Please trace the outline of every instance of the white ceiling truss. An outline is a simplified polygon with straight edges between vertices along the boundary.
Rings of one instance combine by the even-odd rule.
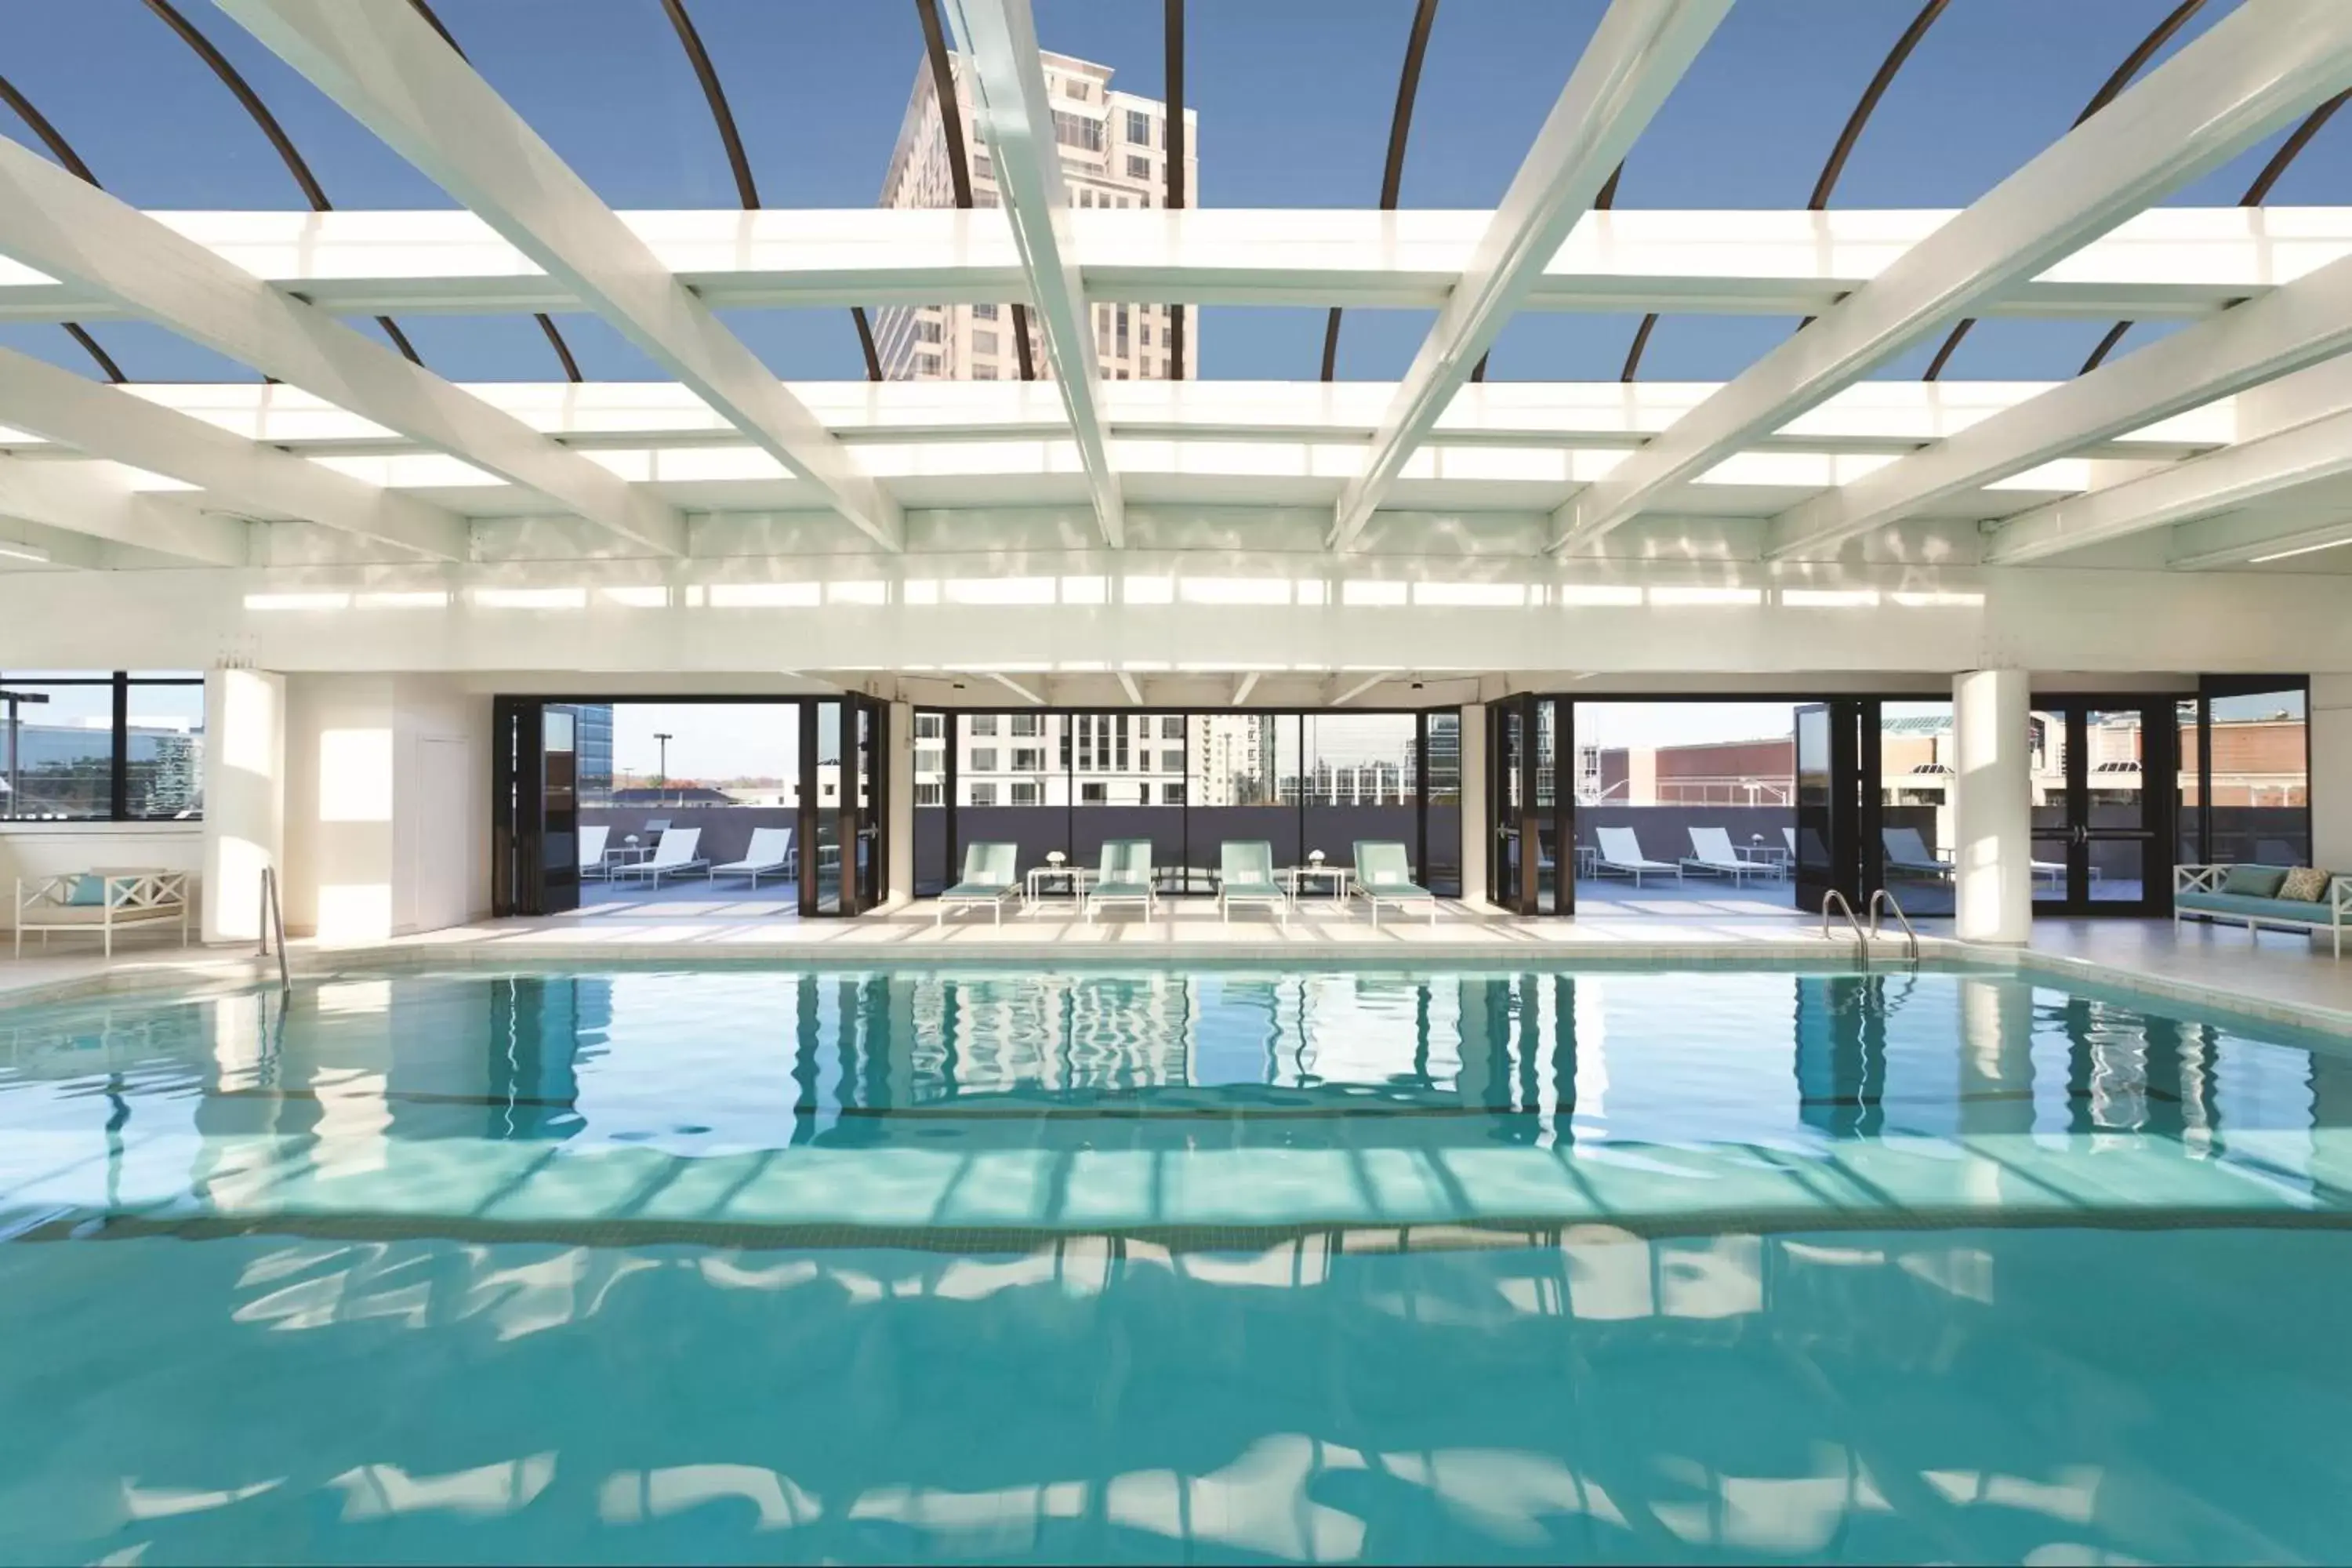
[[[2352,84],[2352,8],[2336,0],[2267,0],[2225,17],[1964,211],[1591,211],[1594,195],[1711,35],[1731,0],[1616,0],[1496,211],[1074,210],[1064,189],[1027,0],[950,0],[1006,205],[962,210],[614,212],[402,0],[220,0],[222,8],[464,205],[460,212],[140,212],[13,142],[0,142],[0,321],[156,321],[272,377],[268,383],[109,385],[0,351],[0,534],[26,542],[0,572],[635,557],[1165,547],[1177,523],[1227,548],[1564,560],[1690,558],[1674,542],[1696,529],[1728,557],[1786,564],[1893,556],[2019,568],[2105,550],[2166,570],[2352,565],[2315,552],[2352,537],[2351,207],[2162,208],[2152,204]],[[1427,341],[1400,383],[1102,381],[1089,308],[1106,302],[1435,309]],[[719,320],[722,310],[1011,301],[1032,310],[1051,377],[1041,382],[785,383]],[[1469,370],[1516,311],[1647,311],[1817,318],[1726,384],[1471,382]],[[454,384],[344,324],[379,314],[517,315],[597,314],[676,377],[660,383]],[[2187,323],[2068,383],[1870,380],[1890,359],[1965,314]]]

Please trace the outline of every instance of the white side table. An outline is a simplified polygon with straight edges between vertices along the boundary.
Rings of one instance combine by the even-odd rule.
[[[1294,903],[1301,901],[1318,879],[1328,880],[1330,886],[1330,901],[1336,904],[1345,900],[1352,867],[1323,863],[1286,868],[1284,873],[1289,895]]]
[[[1048,885],[1058,885],[1071,910],[1075,913],[1082,905],[1085,892],[1094,880],[1094,872],[1075,865],[1054,866],[1041,865],[1030,868],[1025,874],[1024,891],[1024,915],[1034,915],[1045,903]]]

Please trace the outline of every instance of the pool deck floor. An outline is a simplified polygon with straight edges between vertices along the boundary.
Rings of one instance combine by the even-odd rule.
[[[1750,898],[1684,898],[1654,905],[1591,905],[1574,919],[1523,919],[1444,900],[1438,921],[1385,914],[1376,930],[1360,909],[1303,903],[1285,928],[1265,910],[1239,911],[1226,923],[1206,899],[1166,905],[1151,921],[1124,910],[1089,925],[1064,906],[1006,912],[1000,924],[982,910],[940,920],[928,901],[850,921],[800,920],[782,899],[690,888],[656,900],[600,901],[566,916],[492,920],[386,942],[344,946],[299,940],[290,946],[296,973],[318,973],[376,963],[491,965],[517,963],[734,960],[905,962],[1284,958],[1349,963],[1572,961],[1580,958],[1721,961],[1847,958],[1854,950],[1850,934],[1822,942],[1819,922]],[[2025,952],[1953,942],[1946,921],[1921,921],[1923,948],[1931,956],[2021,960],[2034,969],[2352,1034],[2352,955],[2340,962],[2305,937],[2167,920],[2042,919]],[[191,949],[134,936],[110,963],[78,941],[0,962],[0,1003],[103,990],[246,984],[273,971],[245,946]],[[1874,961],[1900,958],[1899,945],[1881,942]]]

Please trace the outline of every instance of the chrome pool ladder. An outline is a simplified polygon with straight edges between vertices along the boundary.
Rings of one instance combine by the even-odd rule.
[[[265,866],[260,872],[260,924],[259,956],[267,958],[272,952],[271,936],[275,934],[278,963],[282,994],[290,993],[290,978],[289,974],[282,904],[275,868]]]
[[[1916,966],[1919,961],[1919,942],[1916,931],[1891,890],[1882,888],[1873,893],[1869,905],[1870,921],[1868,934],[1869,940],[1876,940],[1880,933],[1879,923],[1882,908],[1890,912],[1905,934],[1906,961]]]
[[[1868,962],[1868,940],[1859,921],[1848,901],[1840,890],[1832,889],[1825,892],[1822,904],[1822,936],[1826,942],[1831,937],[1831,913],[1833,907],[1843,915],[1845,921],[1853,932],[1857,946],[1857,962],[1866,969]]]

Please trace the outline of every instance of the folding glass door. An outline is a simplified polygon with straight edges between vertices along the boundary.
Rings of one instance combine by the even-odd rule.
[[[1564,760],[1574,756],[1573,704],[1568,699],[1529,695],[1509,698],[1488,707],[1487,766],[1490,840],[1488,899],[1499,907],[1520,915],[1568,915],[1575,911],[1575,849],[1574,801]]]
[[[571,705],[501,698],[494,701],[493,912],[499,915],[545,915],[574,910],[580,904],[578,795],[578,714]]]
[[[1859,911],[1884,882],[1885,866],[1881,817],[1881,715],[1877,700],[1840,699],[1800,707],[1795,711],[1796,851],[1794,868],[1796,906],[1805,913],[1818,913],[1832,891],[1841,895]]]

